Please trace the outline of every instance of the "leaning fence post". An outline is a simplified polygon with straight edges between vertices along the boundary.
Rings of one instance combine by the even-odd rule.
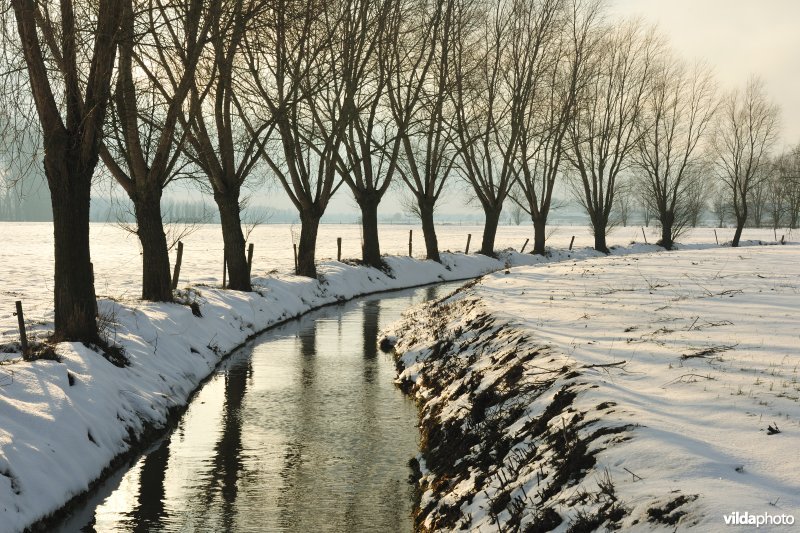
[[[571,238],[570,244],[569,246],[569,250],[572,250],[574,241],[575,240],[575,236],[573,235]]]
[[[296,276],[298,273],[298,261],[297,244],[293,243],[294,256],[294,260],[295,274]]]
[[[527,238],[520,251],[521,254],[525,252],[524,251],[529,241],[529,238]]]
[[[342,237],[337,237],[337,261],[341,262]]]
[[[780,242],[783,245],[785,245],[785,235],[786,234],[782,235]]]
[[[27,338],[24,320],[23,310],[21,301],[16,301],[16,313],[18,320],[19,329],[22,349],[23,358],[27,358],[28,348],[28,340]]]
[[[471,240],[471,234],[468,234],[467,242],[465,251],[465,255],[468,255],[469,253],[470,244]]]
[[[644,227],[642,227],[641,230],[644,238],[645,244],[648,244],[647,238],[645,232]]]
[[[172,290],[177,290],[178,283],[181,267],[183,251],[183,243],[180,241],[178,241],[177,246],[177,254],[174,269],[172,283]]]
[[[254,247],[254,243],[250,243],[248,247],[248,253],[247,257],[248,267],[248,278],[251,274],[252,270],[252,266]]]
[[[409,230],[409,256],[413,258],[413,230]]]
[[[716,229],[714,229],[715,238],[717,246],[718,244],[719,246],[719,243]]]

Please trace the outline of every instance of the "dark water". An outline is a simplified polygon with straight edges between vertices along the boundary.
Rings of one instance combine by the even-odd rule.
[[[397,319],[407,307],[453,290],[452,284],[378,295],[323,309],[268,332],[229,358],[196,396],[175,430],[132,464],[112,477],[62,526],[61,531],[375,531],[396,532],[412,530],[408,460],[418,452],[417,407],[392,384],[395,374],[393,360],[375,347],[379,330]]]

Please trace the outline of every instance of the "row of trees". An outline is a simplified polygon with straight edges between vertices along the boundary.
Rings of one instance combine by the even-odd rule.
[[[458,177],[468,183],[484,212],[486,221],[480,252],[491,256],[503,204],[514,202],[529,215],[535,229],[534,252],[544,253],[546,226],[557,182],[566,177],[590,217],[597,250],[608,251],[606,236],[622,175],[635,174],[662,226],[662,244],[669,248],[683,226],[686,208],[712,167],[728,188],[738,221],[747,219],[749,200],[776,134],[777,113],[756,81],[718,101],[709,71],[674,58],[657,34],[637,21],[606,22],[601,0],[176,0],[164,3],[157,0],[12,0],[2,19],[5,95],[5,140],[32,126],[23,117],[34,118],[44,151],[44,168],[52,198],[55,239],[55,336],[67,340],[97,340],[89,250],[89,205],[92,177],[101,172],[113,177],[132,201],[143,254],[143,299],[171,301],[169,256],[161,206],[162,191],[178,178],[194,177],[211,192],[219,212],[231,290],[251,290],[241,215],[244,186],[267,174],[279,182],[301,219],[298,274],[316,277],[315,250],[319,223],[333,195],[345,186],[360,207],[363,225],[363,262],[381,267],[377,207],[393,182],[405,184],[422,224],[428,259],[440,260],[433,215],[447,184]]]

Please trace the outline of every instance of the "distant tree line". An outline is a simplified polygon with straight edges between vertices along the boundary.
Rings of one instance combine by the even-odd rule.
[[[0,75],[0,132],[4,158],[19,169],[42,167],[50,192],[55,241],[55,339],[98,341],[90,263],[89,223],[92,181],[99,175],[116,181],[128,197],[142,251],[144,300],[172,301],[164,192],[178,180],[193,179],[213,197],[222,234],[231,290],[251,291],[243,219],[244,193],[269,179],[279,184],[301,223],[297,274],[316,277],[315,250],[320,221],[335,194],[348,190],[361,211],[363,264],[383,267],[376,212],[391,185],[404,189],[422,226],[427,259],[440,260],[433,214],[456,179],[466,185],[485,217],[480,253],[494,256],[495,236],[504,206],[515,205],[515,222],[527,216],[534,228],[534,253],[545,253],[546,231],[557,183],[567,184],[590,218],[596,249],[608,253],[607,232],[630,214],[634,198],[661,227],[661,244],[669,249],[687,226],[696,223],[708,199],[721,200],[738,226],[732,244],[737,246],[745,223],[767,219],[796,221],[796,155],[772,156],[779,114],[757,79],[720,97],[708,67],[678,59],[655,30],[636,20],[609,20],[601,0],[175,0],[167,3],[150,0],[10,0],[10,7],[0,11],[4,70]],[[190,219],[199,216],[187,205],[172,208]],[[34,137],[42,149],[29,149]]]

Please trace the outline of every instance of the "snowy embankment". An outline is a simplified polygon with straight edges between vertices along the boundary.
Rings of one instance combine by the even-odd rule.
[[[650,531],[692,527],[705,531],[726,529],[726,519],[777,531],[800,517],[800,381],[800,246],[731,248],[593,259],[517,268],[492,274],[438,302],[415,310],[386,334],[395,336],[400,382],[420,400],[422,437],[416,522],[421,530],[528,531],[583,531],[601,528]]]
[[[103,337],[122,348],[129,365],[118,368],[97,351],[80,343],[61,343],[55,347],[57,360],[21,361],[18,343],[0,347],[2,354],[0,369],[0,532],[18,531],[60,509],[68,500],[86,491],[116,456],[130,450],[145,431],[165,425],[172,409],[186,404],[191,393],[223,357],[252,336],[273,325],[316,308],[364,294],[448,280],[471,278],[502,267],[503,263],[485,256],[443,255],[444,266],[433,262],[394,257],[385,258],[393,275],[378,270],[332,262],[320,264],[321,281],[291,276],[276,276],[254,279],[255,293],[243,293],[196,285],[178,293],[183,304],[197,303],[198,317],[189,305],[99,300],[99,313]],[[38,331],[40,336],[47,331],[47,325]]]

